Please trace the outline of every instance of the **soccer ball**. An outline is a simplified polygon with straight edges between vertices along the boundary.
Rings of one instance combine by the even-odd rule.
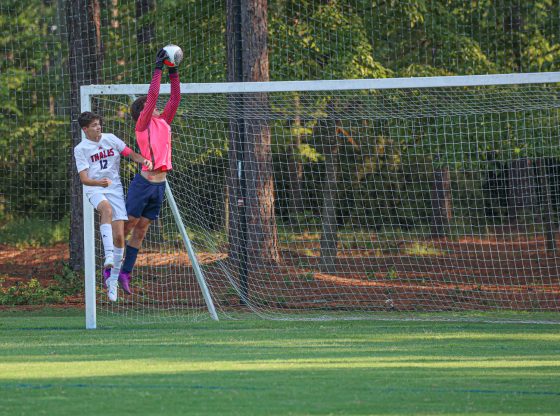
[[[176,45],[172,44],[168,45],[163,48],[167,53],[169,57],[169,60],[167,59],[164,60],[164,64],[170,67],[174,67],[179,65],[183,59],[183,52],[180,47]]]

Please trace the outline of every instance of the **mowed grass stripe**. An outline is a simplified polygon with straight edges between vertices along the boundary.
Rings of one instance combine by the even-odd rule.
[[[103,361],[69,361],[36,363],[24,362],[0,364],[0,380],[32,380],[47,378],[69,378],[91,376],[140,375],[182,373],[206,371],[277,371],[343,369],[361,368],[366,369],[408,368],[441,369],[469,369],[473,368],[496,369],[518,369],[531,368],[535,369],[546,368],[560,370],[560,360],[533,360],[507,359],[503,360],[481,359],[477,360],[443,359],[434,358],[433,360],[422,359],[418,361],[406,360],[393,360],[373,357],[358,359],[353,358],[343,359],[309,359],[238,361],[197,361],[163,360],[156,358],[149,360],[126,359]]]

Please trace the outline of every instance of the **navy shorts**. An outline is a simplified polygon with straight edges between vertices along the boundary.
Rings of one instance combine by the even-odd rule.
[[[166,182],[152,183],[139,174],[136,174],[129,186],[126,203],[127,214],[137,218],[144,217],[150,220],[155,220],[159,215],[161,207],[163,202]]]

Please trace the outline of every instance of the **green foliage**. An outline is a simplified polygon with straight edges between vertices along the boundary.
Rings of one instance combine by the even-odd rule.
[[[399,278],[398,271],[393,267],[387,271],[387,272],[385,276],[386,279],[391,280],[398,280]]]
[[[560,3],[554,0],[512,1],[421,0],[410,2],[391,0],[268,0],[268,13],[270,80],[371,78],[545,71],[556,70],[560,64]],[[344,143],[340,156],[345,166],[340,175],[346,187],[339,216],[347,218],[364,210],[382,226],[383,219],[403,227],[422,226],[428,212],[430,170],[420,166],[448,166],[457,178],[471,178],[454,185],[460,196],[457,211],[474,208],[478,218],[483,206],[472,207],[472,197],[482,197],[484,177],[472,178],[471,170],[485,171],[485,165],[505,165],[517,157],[560,157],[558,123],[546,121],[558,119],[558,108],[543,118],[532,112],[456,115],[435,97],[422,94],[399,99],[416,103],[433,102],[433,114],[438,114],[438,124],[468,124],[471,128],[445,135],[433,128],[431,119],[396,119],[400,112],[397,97],[379,96],[387,102],[387,121],[369,126],[343,126],[350,136],[369,137],[355,147]],[[69,92],[66,1],[4,0],[0,7],[0,139],[0,225],[21,217],[37,216],[58,222],[69,212],[69,172],[74,172],[69,131]],[[101,10],[102,83],[146,83],[150,79],[155,51],[164,43],[173,42],[182,46],[186,57],[180,71],[183,82],[226,81],[226,1],[163,0],[139,17],[135,0],[107,3]],[[215,127],[220,133],[209,133],[208,120],[188,121],[193,105],[187,101],[173,126],[186,140],[174,144],[174,163],[193,180],[183,184],[187,198],[180,202],[189,216],[207,206],[210,212],[196,226],[220,229],[226,202],[214,198],[223,192],[227,160],[227,122]],[[304,172],[303,187],[311,202],[319,200],[325,153],[313,139],[314,120],[306,120],[299,126],[273,126],[281,137],[293,138],[299,135],[302,143],[282,142],[273,144],[280,215],[289,197],[285,167],[287,162],[301,162]],[[122,138],[132,146],[134,139],[124,103],[116,110]],[[326,99],[308,105],[315,107],[311,118],[325,116]],[[515,133],[538,130],[547,132],[536,138]],[[31,237],[31,245],[60,240]],[[141,41],[140,33],[148,28],[153,37]],[[364,197],[373,202],[369,208],[358,205]],[[316,219],[317,206],[304,207]],[[124,166],[125,181],[132,173],[132,168]],[[467,98],[456,105],[469,106]],[[508,102],[516,102],[513,92]]]
[[[0,140],[0,170],[4,173],[2,184],[5,194],[9,195],[11,207],[27,215],[47,215],[55,221],[59,220],[67,213],[58,208],[65,206],[67,195],[68,167],[67,163],[70,159],[70,141],[60,143],[60,137],[65,136],[66,122],[52,119],[47,116],[29,117],[29,124],[7,125],[6,129],[11,128],[10,134],[6,132],[7,140]],[[57,162],[62,156],[64,163]]]
[[[84,292],[84,277],[82,274],[75,271],[65,262],[63,262],[60,274],[55,274],[53,277],[56,283],[56,287],[62,294],[67,295],[73,295]]]
[[[69,218],[65,218],[58,222],[51,222],[36,218],[23,218],[9,222],[0,228],[0,242],[20,248],[43,246],[47,246],[68,241]]]
[[[15,285],[7,286],[3,285],[5,279],[0,279],[0,305],[34,305],[63,303],[66,297],[82,293],[84,289],[84,280],[83,275],[72,270],[67,263],[63,263],[61,269],[60,273],[53,275],[54,284],[42,285],[38,279],[32,278],[28,281],[18,281]]]
[[[446,254],[446,252],[442,250],[435,248],[432,244],[415,242],[414,244],[404,250],[404,254],[412,256],[442,256]]]
[[[0,48],[3,52],[4,59],[0,60],[0,169],[2,176],[0,183],[0,194],[5,196],[5,201],[0,200],[0,221],[10,220],[15,215],[40,215],[56,221],[61,219],[67,212],[63,209],[67,192],[69,161],[69,140],[64,140],[68,135],[68,121],[56,112],[63,104],[61,84],[63,80],[61,73],[62,62],[57,57],[61,54],[60,28],[56,23],[56,7],[40,0],[27,0],[23,2],[4,2],[0,8]]]
[[[297,276],[300,278],[300,279],[306,282],[314,282],[315,280],[314,273],[311,271],[304,273]]]
[[[30,305],[47,304],[62,303],[64,300],[64,293],[56,286],[51,286],[43,287],[37,279],[33,278],[27,282],[17,282],[16,285],[5,288],[0,286],[0,301],[0,305]],[[4,281],[0,279],[0,285]]]
[[[285,6],[271,1],[270,11],[271,79],[369,78],[384,78],[390,76],[392,71],[374,59],[373,46],[368,37],[368,29],[361,17],[361,13],[348,7],[344,2],[286,1]],[[290,54],[286,60],[283,50],[289,50]],[[336,40],[330,37],[336,33]],[[344,43],[344,48],[339,47]]]

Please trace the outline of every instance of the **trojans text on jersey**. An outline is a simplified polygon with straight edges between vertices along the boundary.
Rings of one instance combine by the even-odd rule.
[[[107,150],[107,149],[100,151],[100,152],[90,156],[91,160],[91,162],[95,162],[108,157],[114,156],[114,151],[112,148]]]

